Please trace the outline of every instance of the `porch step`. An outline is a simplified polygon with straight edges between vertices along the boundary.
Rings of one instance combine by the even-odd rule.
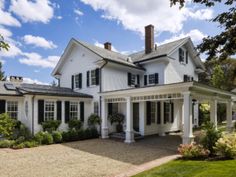
[[[111,139],[112,138],[125,140],[125,132],[120,132],[122,133],[112,133],[109,135]],[[143,136],[138,133],[134,133],[134,139],[136,140],[145,138]]]

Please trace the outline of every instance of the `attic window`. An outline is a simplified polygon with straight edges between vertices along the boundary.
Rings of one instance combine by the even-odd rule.
[[[179,62],[182,63],[184,62],[184,50],[181,48],[179,48]]]

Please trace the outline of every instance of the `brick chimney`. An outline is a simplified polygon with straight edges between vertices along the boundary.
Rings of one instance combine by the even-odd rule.
[[[154,26],[150,24],[151,25],[145,26],[145,53],[147,54],[152,52],[154,48]]]
[[[10,76],[10,82],[21,82],[19,83],[23,82],[23,77],[19,76]]]
[[[112,45],[110,42],[106,42],[105,44],[104,42],[104,48],[110,51],[111,51]]]

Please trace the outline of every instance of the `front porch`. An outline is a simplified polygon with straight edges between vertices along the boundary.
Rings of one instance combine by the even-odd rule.
[[[114,126],[111,125],[108,119],[110,106],[116,104],[117,111],[125,115],[125,121],[123,127],[125,131],[125,143],[131,143],[135,142],[135,134],[139,133],[140,135],[144,136],[157,134],[163,136],[170,132],[182,131],[182,142],[185,144],[192,142],[194,137],[193,134],[193,126],[198,126],[198,104],[203,103],[210,103],[210,120],[217,126],[217,104],[222,103],[226,104],[227,110],[226,114],[227,116],[227,128],[230,132],[233,126],[232,121],[232,111],[233,99],[235,96],[233,93],[221,90],[194,82],[186,82],[184,83],[180,83],[148,87],[128,89],[124,90],[105,92],[101,93],[102,99],[102,106],[101,104],[102,112],[101,116],[102,118],[102,138],[108,138],[110,133],[114,132]]]

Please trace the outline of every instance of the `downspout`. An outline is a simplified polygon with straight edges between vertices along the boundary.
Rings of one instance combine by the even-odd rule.
[[[35,95],[33,95],[32,100],[32,134],[34,137],[34,105]]]
[[[99,78],[100,82],[99,89],[100,94],[102,90],[102,68],[109,62],[105,60],[105,62],[100,69],[100,73]],[[101,101],[101,95],[99,98],[99,103],[100,107],[99,105],[99,112],[101,118],[101,104],[102,106]],[[102,129],[100,124],[100,136],[102,133]]]

